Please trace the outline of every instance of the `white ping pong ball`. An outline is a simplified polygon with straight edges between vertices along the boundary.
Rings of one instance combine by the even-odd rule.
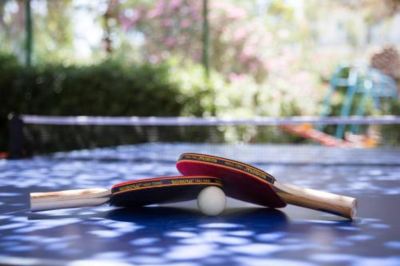
[[[210,216],[214,216],[218,215],[224,211],[226,204],[226,199],[225,194],[222,189],[219,188],[214,186],[210,186],[201,190],[199,194],[197,199],[197,203],[198,207],[203,214]]]

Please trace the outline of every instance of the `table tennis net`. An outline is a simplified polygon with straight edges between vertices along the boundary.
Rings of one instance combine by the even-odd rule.
[[[51,116],[21,115],[10,120],[10,136],[12,149],[23,149],[25,154],[36,154],[70,150],[87,149],[149,142],[188,143],[313,143],[313,141],[297,134],[282,129],[283,126],[292,126],[308,124],[315,126],[324,127],[329,131],[329,127],[339,124],[345,124],[360,125],[364,131],[367,125],[376,125],[382,128],[395,126],[399,130],[400,117],[394,116],[368,117],[349,117],[345,118],[335,117],[283,117],[279,118],[273,117],[258,117],[246,119],[232,119],[211,117],[207,118],[181,117],[98,117],[76,116]]]

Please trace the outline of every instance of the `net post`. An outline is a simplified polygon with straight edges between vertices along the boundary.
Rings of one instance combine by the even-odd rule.
[[[23,120],[17,115],[13,114],[9,114],[8,119],[9,142],[8,149],[8,158],[11,159],[16,159],[21,158],[25,155],[24,152],[23,126]]]

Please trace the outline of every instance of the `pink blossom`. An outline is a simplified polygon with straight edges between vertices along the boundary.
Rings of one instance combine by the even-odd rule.
[[[228,14],[227,17],[231,19],[241,19],[245,18],[246,14],[244,10],[243,10],[239,8],[233,7],[227,10],[226,10]]]
[[[173,37],[168,37],[164,40],[164,44],[168,47],[170,48],[172,47],[177,43],[177,39]]]
[[[240,60],[238,61],[242,64],[244,64],[250,59],[248,57],[243,54],[240,54],[238,59]]]
[[[246,76],[242,74],[234,73],[230,73],[228,77],[229,81],[232,82],[240,82],[245,80]]]
[[[244,9],[237,7],[233,6],[233,5],[221,2],[216,1],[214,2],[213,2],[210,9],[213,10],[217,10],[221,11],[227,15],[225,16],[229,19],[242,19],[246,17],[246,13]]]
[[[152,9],[154,10],[150,10],[147,15],[148,18],[151,19],[158,17],[163,13],[161,11],[157,9]]]
[[[171,0],[169,4],[170,8],[175,9],[177,9],[182,5],[182,1],[180,0]]]
[[[194,51],[192,54],[192,58],[195,60],[200,60],[202,56],[202,55],[203,54],[198,51]]]
[[[163,19],[161,22],[161,25],[164,27],[169,27],[173,25],[173,20],[169,18],[165,18],[167,19]]]
[[[129,9],[128,9],[119,16],[119,21],[121,22],[123,30],[127,31],[128,30],[136,25],[136,23],[140,21],[141,17],[141,15],[137,10]]]
[[[193,23],[188,19],[183,19],[180,24],[182,28],[187,28]]]
[[[160,2],[159,0],[155,7],[151,10],[149,12],[147,17],[150,18],[155,18],[161,16],[161,14],[165,11],[166,5],[165,1],[161,0]]]
[[[255,62],[251,62],[249,66],[250,71],[252,72],[256,72],[258,69],[258,64]]]
[[[256,49],[252,49],[254,48],[249,46],[250,45],[246,45],[243,50],[242,54],[244,55],[242,56],[249,57],[250,57],[254,55],[254,50]]]
[[[233,37],[233,38],[236,42],[237,41],[244,39],[245,37],[248,33],[246,29],[244,28],[239,28],[234,32]]]

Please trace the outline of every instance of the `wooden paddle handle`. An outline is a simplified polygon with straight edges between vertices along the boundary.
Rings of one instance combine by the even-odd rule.
[[[89,189],[85,189],[67,190],[51,192],[39,192],[30,194],[30,207],[31,211],[38,211],[58,209],[69,208],[92,206],[102,205],[108,201],[111,194],[110,190],[103,188],[91,188]]]
[[[356,212],[357,202],[355,198],[321,191],[305,188],[298,187],[293,185],[275,182],[274,185],[277,190],[278,195],[285,201],[289,204],[291,204],[303,207],[327,212],[342,216],[347,218],[354,219],[356,216]]]

